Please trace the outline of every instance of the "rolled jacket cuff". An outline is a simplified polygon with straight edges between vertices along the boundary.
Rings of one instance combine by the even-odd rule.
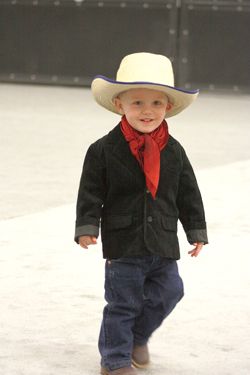
[[[190,244],[192,244],[198,242],[203,242],[204,244],[208,244],[207,230],[205,229],[193,229],[195,230],[190,230],[186,232],[187,239]]]
[[[75,228],[75,234],[74,238],[75,242],[79,243],[79,240],[78,240],[80,236],[94,236],[97,238],[99,235],[99,227],[92,225],[83,225]]]

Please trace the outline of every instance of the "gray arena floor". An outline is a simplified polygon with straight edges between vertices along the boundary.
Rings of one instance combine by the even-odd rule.
[[[0,84],[0,135],[1,139],[0,162],[0,294],[1,298],[0,321],[0,372],[5,375],[93,375],[99,373],[99,356],[97,348],[97,340],[103,305],[103,264],[100,241],[86,252],[73,243],[75,212],[75,203],[83,159],[89,144],[103,135],[119,122],[119,117],[104,110],[94,102],[89,89]],[[184,282],[186,296],[173,313],[152,338],[150,346],[152,361],[151,369],[140,374],[182,375],[246,375],[250,373],[249,291],[250,287],[249,260],[250,221],[249,206],[250,176],[250,96],[201,93],[199,98],[189,109],[168,121],[171,134],[183,144],[195,169],[202,193],[206,209],[210,243],[196,260],[186,255],[190,248],[180,227],[179,232],[182,255],[179,266]]]

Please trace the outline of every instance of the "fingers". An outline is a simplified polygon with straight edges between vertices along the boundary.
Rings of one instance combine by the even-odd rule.
[[[90,245],[98,243],[97,242],[97,241],[96,237],[92,236],[81,236],[79,239],[79,244],[82,248],[87,249],[88,249],[89,244]]]
[[[193,257],[197,257],[201,251],[204,245],[204,243],[200,242],[202,243],[198,242],[200,243],[196,243],[192,244],[196,247],[195,248],[189,251],[188,254],[190,254],[192,258]]]
[[[191,255],[191,257],[197,257],[199,254],[201,250],[202,249],[196,250],[198,249],[195,249],[190,251],[187,253]]]
[[[82,241],[78,243],[80,244],[80,246],[85,249],[88,249],[89,243],[86,241]]]

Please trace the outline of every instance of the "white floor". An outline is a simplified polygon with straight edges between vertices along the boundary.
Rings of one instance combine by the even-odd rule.
[[[95,104],[88,89],[1,84],[0,89],[0,191],[1,195],[0,210],[0,369],[4,375],[91,375],[99,373],[99,356],[97,348],[97,340],[103,305],[103,264],[100,241],[96,247],[84,251],[73,243],[75,212],[75,203],[83,158],[89,144],[103,135],[119,121],[119,117],[105,112]],[[184,280],[186,296],[153,337],[150,344],[152,360],[151,369],[140,374],[182,375],[248,375],[250,371],[250,329],[250,301],[249,294],[250,284],[249,261],[250,224],[249,203],[250,177],[250,125],[249,96],[241,96],[202,94],[194,105],[181,114],[169,120],[170,131],[184,146],[196,171],[206,208],[210,243],[196,260],[186,254],[190,248],[180,227],[180,240],[182,251],[182,258],[179,263],[180,272]]]

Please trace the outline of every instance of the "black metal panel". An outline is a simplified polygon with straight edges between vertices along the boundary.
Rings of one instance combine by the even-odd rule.
[[[212,90],[217,89],[227,89],[237,91],[250,91],[250,50],[249,46],[250,38],[250,1],[230,1],[183,1],[181,10],[180,19],[179,68],[179,79],[178,84],[187,88],[194,87],[198,87]]]
[[[103,74],[112,77],[115,72],[122,57],[129,53],[144,51],[165,54],[173,58],[176,54],[177,16],[177,10],[175,6],[176,0],[162,1],[130,1],[72,1],[6,0],[0,2],[0,38],[1,42],[0,57],[0,80],[5,81],[61,84],[88,85],[95,74]]]

